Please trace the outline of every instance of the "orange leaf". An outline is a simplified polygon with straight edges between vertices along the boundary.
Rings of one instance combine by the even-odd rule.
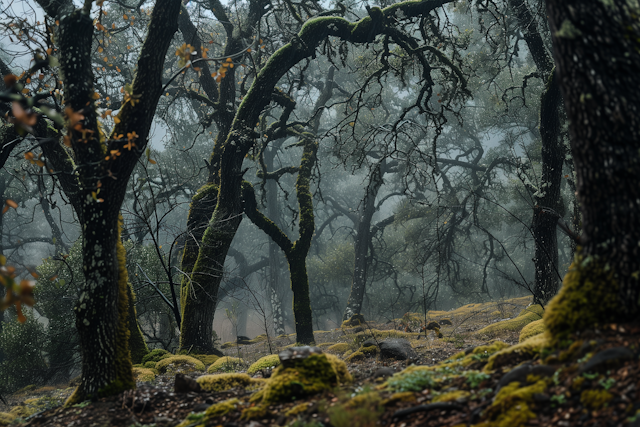
[[[5,203],[10,207],[17,209],[18,205],[16,202],[11,199],[6,199]]]

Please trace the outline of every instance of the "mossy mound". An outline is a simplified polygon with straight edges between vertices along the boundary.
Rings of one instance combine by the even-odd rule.
[[[207,372],[211,374],[213,373],[235,371],[240,367],[245,365],[245,362],[241,358],[225,356],[218,359],[208,368]]]
[[[521,330],[519,338],[519,342],[522,342],[529,338],[540,334],[546,331],[543,318],[535,321],[528,324]]]
[[[0,412],[0,426],[5,426],[11,423],[17,417],[13,414],[4,412]]]
[[[20,405],[12,407],[9,414],[15,418],[26,418],[36,413],[50,409],[59,406],[65,402],[60,398],[46,395],[40,397],[32,398],[24,400]]]
[[[345,359],[346,362],[351,363],[365,360],[367,358],[365,354],[360,351],[356,351],[352,353],[347,357]]]
[[[141,363],[143,365],[147,362],[153,361],[154,362],[158,362],[163,359],[172,356],[172,354],[166,350],[162,349],[156,349],[152,350],[143,357]]]
[[[364,325],[365,323],[365,319],[363,315],[361,314],[355,314],[352,316],[347,320],[343,321],[341,326],[344,327],[350,327]]]
[[[477,332],[478,335],[495,335],[505,331],[519,331],[526,325],[537,320],[542,319],[544,309],[539,305],[533,305],[526,308],[515,318],[495,323],[482,329]]]
[[[141,382],[148,382],[153,381],[156,377],[157,372],[153,369],[138,367],[134,367],[133,370],[134,380]]]
[[[247,375],[254,375],[260,371],[267,369],[271,370],[280,365],[280,360],[278,355],[268,355],[259,359],[251,365],[247,371]]]
[[[215,363],[220,357],[221,356],[210,354],[212,355],[202,354],[192,354],[189,356],[191,356],[201,361],[205,366],[209,366]]]
[[[534,395],[539,395],[544,393],[548,386],[546,380],[540,380],[530,385],[523,386],[518,382],[513,382],[507,385],[500,390],[495,397],[492,404],[485,411],[483,415],[484,421],[478,424],[477,427],[512,426],[524,426],[528,421],[537,418],[530,408]]]
[[[327,348],[335,344],[335,342],[323,342],[325,343],[320,343],[316,345],[318,347],[322,349]],[[317,334],[315,331],[314,334],[317,338]]]
[[[342,354],[349,350],[349,344],[345,343],[337,343],[332,345],[327,348],[327,352],[335,353],[338,354]]]
[[[218,392],[238,387],[246,388],[259,386],[264,380],[253,379],[249,375],[240,373],[221,373],[223,374],[205,375],[200,377],[196,380],[205,391],[212,392]]]
[[[182,372],[189,371],[205,371],[205,366],[201,361],[193,357],[185,355],[177,355],[162,359],[156,364],[156,368],[159,373],[174,373],[178,371]]]
[[[614,272],[606,266],[602,266],[596,258],[590,256],[586,258],[580,255],[579,250],[563,281],[563,285],[558,294],[548,304],[544,317],[544,322],[552,340],[556,343],[567,338],[574,331],[580,331],[602,325],[619,316],[620,309],[618,301],[618,285],[614,277]]]
[[[151,361],[144,363],[142,367],[149,369],[155,369],[157,364],[157,362]]]
[[[441,394],[433,398],[432,402],[444,402],[463,401],[467,399],[472,394],[468,391],[464,390],[457,390]]]
[[[484,362],[489,360],[496,353],[509,348],[509,345],[502,341],[496,340],[487,345],[478,346],[469,352],[461,351],[441,363],[450,367],[466,367],[478,362]]]
[[[259,391],[250,399],[254,402],[259,402],[259,408],[250,408],[251,410],[243,414],[244,418],[256,416],[264,412],[269,405],[283,401],[289,401],[298,397],[312,395],[332,388],[341,383],[351,382],[352,378],[347,369],[345,363],[332,354],[312,354],[302,359],[291,359],[287,362],[287,366],[281,365],[275,369],[271,377],[267,380],[263,389]]]
[[[192,413],[181,423],[177,427],[181,427],[204,426],[209,424],[209,421],[215,418],[224,416],[233,411],[236,410],[240,402],[237,398],[233,398],[211,405],[204,413]]]
[[[526,360],[529,360],[541,352],[544,348],[549,346],[549,338],[547,333],[536,335],[520,343],[503,349],[490,356],[487,364],[484,368],[484,371],[487,372],[505,366],[514,366]]]

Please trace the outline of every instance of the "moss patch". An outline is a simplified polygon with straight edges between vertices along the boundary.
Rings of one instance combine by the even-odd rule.
[[[263,381],[256,379],[252,379],[249,375],[240,373],[222,373],[224,374],[206,375],[200,377],[196,380],[204,390],[211,392],[218,392],[237,387],[243,387],[243,388],[259,386]]]
[[[471,393],[465,390],[456,390],[458,391],[453,391],[441,394],[433,398],[432,402],[448,402],[455,401],[464,400],[468,399]]]
[[[543,309],[541,305],[533,305],[524,309],[516,318],[502,321],[488,326],[478,331],[477,334],[494,335],[504,331],[519,331],[526,325],[537,320],[542,319]]]
[[[485,412],[484,416],[485,420],[477,425],[479,427],[492,427],[523,426],[530,420],[536,418],[530,407],[532,403],[534,395],[544,393],[547,388],[547,384],[545,380],[541,380],[529,386],[521,387],[519,382],[513,382],[501,389],[494,398],[494,402]]]
[[[598,410],[605,406],[608,402],[612,400],[613,396],[611,393],[606,390],[592,390],[586,390],[582,392],[580,400],[583,405],[584,406],[592,410]]]
[[[156,374],[155,370],[147,368],[135,367],[133,369],[134,380],[141,382],[149,382],[154,380],[156,376]]]
[[[223,416],[234,410],[238,407],[239,401],[237,398],[232,398],[212,405],[203,413],[192,413],[181,423],[176,427],[191,427],[196,426],[198,427],[207,425],[211,419]]]
[[[269,369],[273,369],[279,365],[280,365],[280,360],[278,355],[268,355],[259,359],[251,365],[247,371],[247,375],[253,375],[257,373],[262,370]]]
[[[221,357],[217,355],[197,354],[192,354],[189,356],[191,356],[199,360],[206,366],[208,366],[213,364]]]
[[[147,355],[143,357],[142,362],[143,366],[146,362],[154,361],[152,362],[157,362],[165,358],[173,356],[172,355],[172,354],[166,350],[162,349],[155,349],[150,351]]]
[[[531,359],[542,351],[542,349],[549,346],[549,338],[547,333],[536,335],[520,343],[497,352],[491,356],[490,356],[487,364],[484,368],[485,373],[498,368],[509,365],[513,366],[526,360]]]
[[[556,343],[567,338],[572,333],[601,325],[606,323],[617,316],[619,312],[618,295],[618,285],[614,278],[614,272],[595,258],[590,256],[585,258],[578,252],[563,281],[563,285],[558,295],[551,300],[544,315],[544,321],[553,342]]]
[[[205,366],[201,361],[193,357],[184,355],[176,355],[161,360],[156,364],[156,368],[160,374],[169,372],[172,373],[178,370],[182,372],[187,371],[205,371]]]
[[[242,359],[235,357],[225,356],[218,359],[208,368],[207,372],[211,374],[218,372],[233,371],[244,365],[245,363]]]
[[[327,350],[329,352],[338,354],[342,354],[349,350],[349,344],[345,343],[337,343],[328,347]]]
[[[546,331],[543,318],[538,320],[534,321],[523,327],[520,333],[519,342],[522,342],[529,338],[540,334]]]
[[[4,412],[0,412],[0,426],[4,426],[9,424],[17,417],[13,414]]]

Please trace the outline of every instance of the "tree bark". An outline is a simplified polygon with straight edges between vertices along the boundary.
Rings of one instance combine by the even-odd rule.
[[[640,260],[640,103],[640,24],[638,20],[638,7],[627,1],[548,0],[548,14],[551,24],[558,77],[570,126],[571,146],[577,177],[577,191],[582,213],[582,245],[577,252],[576,259],[565,279],[563,287],[545,314],[545,322],[554,337],[561,337],[564,330],[575,332],[607,322],[637,319],[640,312],[639,294]]]

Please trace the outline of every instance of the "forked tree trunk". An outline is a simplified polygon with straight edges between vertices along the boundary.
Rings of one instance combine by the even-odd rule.
[[[597,324],[637,319],[640,312],[640,193],[640,44],[640,11],[636,3],[623,0],[600,1],[592,0],[548,0],[548,14],[551,24],[558,75],[570,126],[572,151],[577,177],[577,191],[582,213],[583,231],[576,261],[565,278],[564,286],[545,314],[545,323],[555,337],[561,337],[564,330],[579,331]]]

